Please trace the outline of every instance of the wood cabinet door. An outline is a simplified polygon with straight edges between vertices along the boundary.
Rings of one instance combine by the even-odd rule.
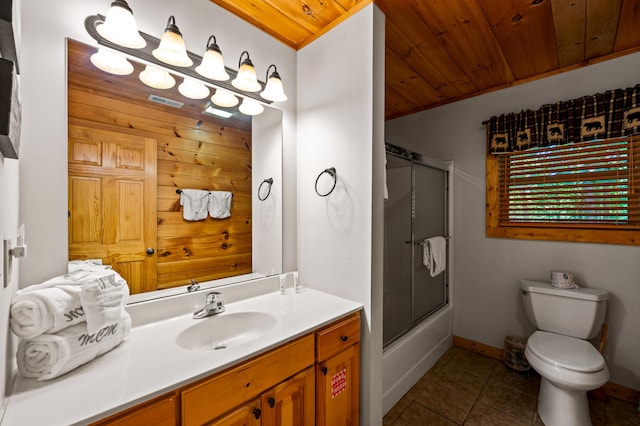
[[[354,426],[359,424],[359,366],[360,352],[359,343],[351,346],[323,362],[316,364],[316,426],[323,426],[328,425],[335,426]]]
[[[305,425],[310,426],[314,425],[314,408],[315,404],[314,381],[314,370],[312,366],[306,369],[261,395],[262,417],[262,426],[301,426]]]
[[[70,119],[69,125],[68,156],[69,260],[96,258],[102,259],[104,264],[109,264],[128,281],[131,294],[154,290],[156,272],[155,253],[147,253],[148,248],[154,249],[156,242],[156,193],[157,143],[155,139],[96,128],[79,120]]]
[[[208,424],[208,426],[261,426],[261,411],[260,406],[261,402],[260,399],[256,399],[240,406],[221,417]]]

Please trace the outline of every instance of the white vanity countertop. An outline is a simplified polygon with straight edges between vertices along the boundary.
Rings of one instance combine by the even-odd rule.
[[[174,341],[180,332],[202,320],[194,320],[190,314],[133,328],[125,340],[112,351],[56,379],[40,382],[18,376],[14,389],[10,395],[5,415],[1,422],[3,426],[34,425],[59,425],[86,424],[103,418],[226,368],[309,332],[362,308],[361,304],[314,290],[305,288],[299,294],[290,289],[286,295],[274,292],[227,304],[225,314],[248,311],[269,313],[276,318],[275,326],[257,339],[244,344],[222,350],[188,350],[180,348]]]

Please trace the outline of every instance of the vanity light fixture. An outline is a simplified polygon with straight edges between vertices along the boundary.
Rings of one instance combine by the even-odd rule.
[[[226,71],[221,51],[217,44],[215,36],[211,35],[207,42],[207,48],[205,52],[201,64],[194,70],[199,74],[210,79],[220,81],[227,81],[230,77]]]
[[[105,49],[100,48],[98,51],[90,56],[90,60],[94,66],[101,70],[114,75],[130,75],[134,70],[133,65],[124,57]]]
[[[239,103],[239,99],[232,93],[224,89],[217,88],[215,93],[210,100],[216,105],[222,107],[234,107]]]
[[[240,112],[246,115],[256,115],[260,114],[264,111],[264,107],[258,102],[252,99],[248,98],[244,98],[242,103],[239,108]]]
[[[275,65],[273,64],[268,67],[266,74],[266,83],[265,88],[260,94],[264,99],[269,100],[275,102],[283,102],[288,99],[283,89],[282,81]],[[274,70],[270,76],[269,71],[272,66]]]
[[[178,91],[184,96],[191,99],[203,99],[209,96],[210,92],[209,88],[203,84],[193,79],[185,77],[182,83],[178,87]]]
[[[139,32],[131,9],[125,0],[114,0],[111,4],[110,8],[103,23],[98,24],[95,29],[101,36],[110,41],[121,46],[129,48],[139,49],[146,46],[146,42]]]
[[[168,72],[155,67],[151,65],[146,65],[145,70],[139,74],[139,79],[145,84],[150,87],[158,89],[167,89],[172,88],[175,84],[175,80]]]
[[[213,115],[218,116],[224,118],[228,118],[234,115],[230,112],[216,108],[210,105],[204,110],[204,113]]]
[[[257,80],[256,71],[247,51],[243,51],[240,56],[239,61],[239,67],[236,78],[230,83],[237,89],[249,92],[257,92],[263,88]],[[242,59],[246,53],[246,59]]]
[[[159,60],[168,64],[181,67],[189,67],[193,65],[193,61],[188,56],[183,38],[181,33],[176,25],[174,16],[170,16],[167,22],[167,25],[158,47],[152,51],[152,55]]]

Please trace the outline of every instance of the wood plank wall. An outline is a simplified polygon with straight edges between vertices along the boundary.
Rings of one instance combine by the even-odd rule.
[[[157,243],[156,247],[157,273],[157,290],[188,284],[191,279],[203,281],[250,273],[252,269],[251,178],[251,132],[250,121],[230,128],[228,122],[200,114],[206,101],[191,101],[179,95],[176,90],[166,91],[155,90],[154,94],[184,102],[186,108],[179,109],[156,104],[146,100],[147,95],[138,91],[149,90],[136,78],[142,66],[135,64],[136,72],[126,78],[103,73],[91,65],[87,57],[95,50],[81,43],[69,40],[68,45],[68,118],[89,127],[155,138],[158,144],[157,175],[157,217],[146,218],[157,221]],[[204,221],[190,222],[183,219],[177,190],[186,188],[228,191],[233,193],[231,217],[226,219],[214,219],[209,217]]]

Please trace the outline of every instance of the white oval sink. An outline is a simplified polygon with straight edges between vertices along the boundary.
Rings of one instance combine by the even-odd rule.
[[[260,312],[240,312],[236,313],[224,313],[197,320],[195,324],[181,332],[176,339],[177,345],[185,349],[194,350],[219,350],[248,343],[258,338],[275,326],[277,320],[272,315]]]

